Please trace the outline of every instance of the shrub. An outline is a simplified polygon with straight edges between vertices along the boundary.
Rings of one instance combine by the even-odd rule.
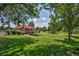
[[[24,32],[23,31],[11,29],[12,30],[8,29],[10,30],[6,30],[7,34],[9,35],[13,34],[11,35],[20,34],[24,34]]]

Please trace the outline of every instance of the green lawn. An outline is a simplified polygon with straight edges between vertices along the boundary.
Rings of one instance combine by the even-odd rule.
[[[42,32],[38,34],[38,36],[23,35],[1,35],[0,38],[0,55],[2,56],[6,55],[4,56],[9,56],[7,55],[12,56],[20,56],[18,55],[23,56],[54,56],[52,55],[57,56],[72,55],[79,55],[79,38],[78,34],[73,34],[72,39],[69,43],[69,41],[67,41],[67,34],[65,33],[51,34],[46,32]]]

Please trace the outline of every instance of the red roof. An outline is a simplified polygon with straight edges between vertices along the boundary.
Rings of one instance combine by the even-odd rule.
[[[22,25],[20,24],[15,27],[19,29],[22,28],[34,28],[28,25],[24,24]]]
[[[15,27],[18,28],[22,28],[22,25],[19,24]]]

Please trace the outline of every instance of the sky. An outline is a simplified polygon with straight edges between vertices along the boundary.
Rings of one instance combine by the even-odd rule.
[[[50,12],[48,10],[42,9],[40,12],[39,16],[39,20],[38,18],[34,18],[33,20],[35,24],[35,27],[45,27],[43,26],[48,27],[48,23],[50,22],[50,17],[49,19]]]

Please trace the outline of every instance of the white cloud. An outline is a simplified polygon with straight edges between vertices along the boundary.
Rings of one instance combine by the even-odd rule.
[[[47,19],[43,17],[42,20],[46,20]]]
[[[46,25],[48,23],[43,23],[43,25]]]
[[[37,21],[37,19],[35,18],[32,20]]]

